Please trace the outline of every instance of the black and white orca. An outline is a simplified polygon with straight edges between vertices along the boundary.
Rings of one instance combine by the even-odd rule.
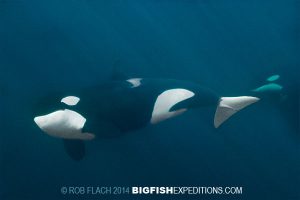
[[[64,93],[48,98],[48,105],[44,105],[43,108],[48,109],[36,114],[34,120],[37,126],[48,135],[64,139],[64,145],[67,152],[73,159],[78,160],[82,159],[85,154],[84,141],[89,140],[93,140],[102,134],[112,135],[112,136],[135,130],[140,129],[149,125],[153,125],[182,114],[191,109],[199,108],[209,106],[215,106],[216,110],[214,120],[214,127],[217,128],[229,118],[240,110],[258,101],[259,98],[250,96],[228,97],[221,97],[209,89],[194,83],[170,79],[129,78],[109,81],[98,86],[84,89],[81,91],[73,91],[68,93]],[[49,99],[53,99],[53,103],[49,104]]]

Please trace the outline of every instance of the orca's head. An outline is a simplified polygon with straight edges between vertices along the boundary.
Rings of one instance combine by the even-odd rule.
[[[86,120],[81,114],[69,108],[72,106],[76,106],[80,99],[74,96],[68,96],[60,100],[59,104],[53,103],[57,106],[46,106],[47,112],[43,112],[43,114],[39,114],[34,117],[34,121],[39,128],[44,132],[51,136],[66,139],[77,139],[88,140],[94,138],[89,134],[82,134],[82,128],[84,127]]]

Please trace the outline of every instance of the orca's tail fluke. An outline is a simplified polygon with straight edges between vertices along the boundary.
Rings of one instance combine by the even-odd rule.
[[[258,99],[260,98],[249,96],[240,96],[238,97],[221,97],[219,101],[219,103],[217,107],[214,119],[214,124],[215,128],[217,128],[233,115],[244,108],[260,100]]]

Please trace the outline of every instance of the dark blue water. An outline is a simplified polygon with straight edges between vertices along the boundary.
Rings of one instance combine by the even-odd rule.
[[[243,194],[229,198],[246,199],[300,199],[300,144],[299,121],[299,84],[300,66],[299,47],[300,43],[299,14],[300,3],[296,0],[246,0],[242,1],[226,0],[151,0],[147,1],[129,0],[101,1],[91,0],[0,0],[0,124],[0,199],[6,200],[21,199],[60,199],[64,198],[60,191],[61,186],[91,185],[100,186],[243,186]],[[284,86],[284,91],[287,96],[286,100],[280,103],[268,102],[260,103],[239,113],[217,130],[212,127],[214,111],[204,108],[154,126],[115,139],[92,142],[87,145],[88,155],[82,162],[74,162],[64,153],[61,141],[43,134],[34,124],[32,118],[34,102],[55,90],[91,86],[109,79],[114,63],[119,60],[123,71],[133,77],[149,77],[172,78],[187,80],[208,86],[223,96],[246,95],[249,90],[264,84],[267,77],[273,74],[281,74],[280,84]],[[209,199],[225,199],[229,196],[200,196]],[[112,196],[97,197],[97,199],[111,198]],[[70,199],[77,196],[66,196]],[[120,196],[124,199],[132,197]]]

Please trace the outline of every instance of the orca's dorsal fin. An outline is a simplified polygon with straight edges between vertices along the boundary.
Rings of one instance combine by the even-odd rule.
[[[114,62],[111,77],[112,80],[126,80],[130,78],[120,69],[120,62],[121,62],[119,58],[118,60],[117,60]]]

